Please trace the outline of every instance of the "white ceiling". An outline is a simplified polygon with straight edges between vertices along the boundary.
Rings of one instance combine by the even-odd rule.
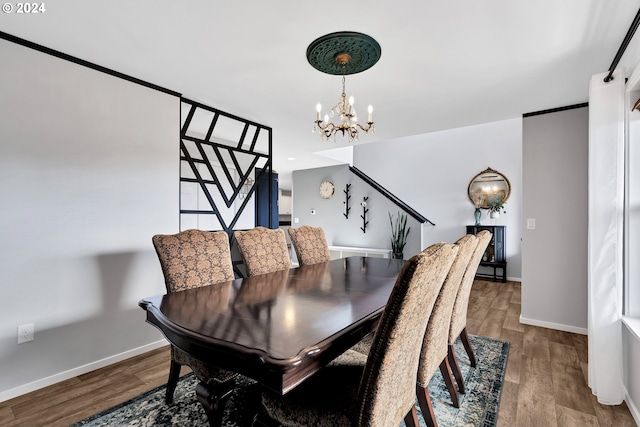
[[[341,77],[326,75],[309,66],[305,55],[308,44],[321,35],[337,31],[359,31],[374,37],[382,47],[381,61],[367,71],[347,77],[347,95],[354,95],[362,118],[368,104],[373,104],[376,135],[362,135],[360,144],[517,117],[524,113],[587,102],[589,77],[607,70],[640,5],[640,0],[472,0],[440,1],[428,0],[351,2],[331,0],[316,2],[293,0],[270,1],[174,0],[57,0],[45,2],[46,12],[36,15],[0,14],[0,30],[178,92],[191,99],[274,128],[274,168],[280,173],[281,187],[290,188],[290,170],[331,165],[337,161],[312,153],[347,146],[347,141],[323,142],[312,131],[316,102],[328,108],[338,101]]]

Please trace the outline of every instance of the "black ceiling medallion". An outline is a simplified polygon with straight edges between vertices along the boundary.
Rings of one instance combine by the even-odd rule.
[[[335,75],[355,74],[366,70],[376,64],[381,55],[381,48],[378,42],[368,35],[356,32],[344,31],[327,34],[320,37],[315,40],[308,46],[306,54],[308,60],[311,65],[318,70],[324,73]],[[347,62],[339,60],[346,54],[350,57]]]

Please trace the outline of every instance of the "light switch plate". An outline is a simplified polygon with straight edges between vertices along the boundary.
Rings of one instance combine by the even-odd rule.
[[[532,230],[536,228],[536,222],[535,218],[527,218],[527,229],[531,229]]]

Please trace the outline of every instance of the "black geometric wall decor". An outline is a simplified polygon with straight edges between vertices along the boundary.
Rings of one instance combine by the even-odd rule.
[[[181,229],[192,228],[194,223],[198,223],[200,229],[223,230],[231,234],[245,209],[254,210],[254,205],[247,206],[255,189],[255,183],[265,174],[272,175],[272,132],[270,128],[193,101],[182,98],[182,122],[180,140],[180,179],[181,183],[180,216]],[[241,190],[244,185],[251,188],[245,194],[241,194]],[[255,169],[259,169],[259,176],[254,176]]]
[[[223,230],[229,235],[233,265],[237,276],[244,276],[243,263],[233,237],[233,230],[253,228],[255,215],[254,194],[257,188],[256,184],[265,178],[270,181],[274,175],[272,168],[272,128],[233,115],[182,97],[181,108],[180,154],[180,230],[192,228],[214,231]],[[272,190],[270,185],[268,191],[268,200],[277,200],[271,195]]]

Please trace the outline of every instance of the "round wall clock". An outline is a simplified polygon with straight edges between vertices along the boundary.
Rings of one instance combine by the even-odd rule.
[[[329,199],[333,196],[335,189],[334,185],[332,182],[328,181],[323,181],[320,185],[319,189],[320,195],[322,198]]]

